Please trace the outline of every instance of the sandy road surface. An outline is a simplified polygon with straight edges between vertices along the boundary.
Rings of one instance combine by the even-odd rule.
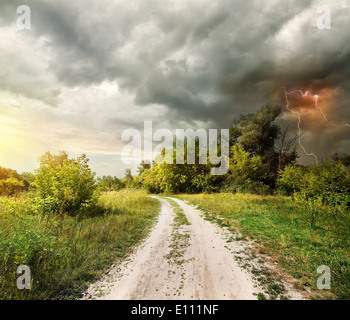
[[[111,268],[104,278],[90,287],[87,292],[84,299],[124,300],[143,299],[194,299],[199,300],[206,299],[210,300],[223,299],[258,299],[255,294],[264,291],[252,277],[250,272],[240,266],[237,257],[242,252],[247,249],[248,244],[241,241],[228,241],[228,237],[232,235],[215,224],[204,219],[200,211],[180,200],[173,198],[181,207],[190,224],[180,226],[177,230],[173,223],[176,214],[168,201],[162,198],[158,198],[162,205],[158,220],[148,237],[127,260]],[[289,297],[296,299],[302,298],[295,292],[290,292]],[[175,260],[169,258],[169,252],[176,256],[176,248],[179,254]]]

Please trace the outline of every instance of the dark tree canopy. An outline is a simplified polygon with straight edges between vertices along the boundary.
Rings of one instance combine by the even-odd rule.
[[[245,115],[241,115],[239,119],[233,120],[233,126],[230,133],[233,135],[232,141],[237,140],[241,143],[245,150],[255,155],[264,156],[274,152],[274,144],[279,135],[280,127],[274,122],[281,113],[281,106],[274,106],[264,105],[257,113]]]

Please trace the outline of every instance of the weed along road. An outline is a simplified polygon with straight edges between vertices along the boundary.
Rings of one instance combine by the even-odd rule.
[[[88,290],[84,299],[123,300],[140,300],[144,299],[155,300],[173,299],[216,300],[225,300],[258,299],[261,294],[269,294],[267,288],[255,278],[251,270],[265,270],[266,262],[263,267],[258,257],[253,258],[250,253],[250,243],[246,241],[234,241],[235,234],[218,225],[217,223],[206,220],[204,214],[192,206],[179,199],[155,197],[161,202],[161,209],[158,220],[146,240],[140,244],[126,260],[112,267],[101,280],[91,285]],[[279,283],[280,293],[285,297],[292,299],[301,299],[300,294],[294,291],[285,283]],[[276,292],[272,292],[276,298],[280,298]],[[268,285],[273,287],[272,282]]]

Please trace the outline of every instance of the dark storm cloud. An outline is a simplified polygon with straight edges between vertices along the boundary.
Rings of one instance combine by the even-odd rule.
[[[238,88],[243,76],[249,73],[253,65],[261,65],[273,49],[264,47],[264,41],[275,34],[283,24],[306,7],[309,2],[303,1],[295,1],[286,5],[275,2],[271,6],[263,5],[258,1],[222,1],[216,4],[204,3],[185,4],[183,8],[178,10],[158,2],[131,2],[129,6],[119,2],[103,5],[94,1],[37,1],[30,3],[35,36],[47,36],[47,45],[54,50],[50,68],[61,82],[69,86],[87,85],[105,80],[119,79],[120,84],[138,93],[136,97],[137,103],[161,103],[183,112],[187,109],[190,115],[193,109],[204,108],[208,104],[200,97],[200,93],[214,90],[215,98],[220,100],[221,82],[232,82],[233,90],[228,86],[232,93]],[[192,70],[190,75],[188,69],[179,70],[179,65],[184,64],[188,54],[192,54],[204,62],[202,69]],[[134,37],[134,31],[154,24],[154,29],[144,38],[139,39]],[[132,52],[126,56],[118,52],[130,43]],[[179,50],[184,50],[178,61],[171,59],[172,54]],[[162,62],[167,63],[168,71],[166,76],[161,69]],[[15,2],[5,1],[6,8],[15,6]]]
[[[119,87],[133,95],[135,104],[139,106],[141,115],[147,114],[147,105],[158,104],[166,107],[172,124],[182,121],[193,123],[198,120],[219,127],[228,127],[232,118],[243,113],[253,112],[266,103],[285,104],[282,86],[289,90],[300,89],[305,90],[310,89],[316,94],[325,90],[332,91],[332,102],[334,111],[330,117],[335,121],[350,115],[348,111],[349,101],[348,97],[350,68],[350,39],[348,18],[349,8],[329,3],[332,14],[332,30],[318,30],[316,26],[318,1],[305,0],[283,1],[272,0],[267,2],[241,0],[199,1],[52,1],[37,0],[29,2],[32,10],[33,30],[30,36],[34,39],[43,37],[45,48],[51,53],[48,68],[57,80],[57,85],[71,88],[101,83],[106,80],[117,81]],[[13,17],[13,9],[17,1],[2,1],[1,26],[6,25]],[[338,142],[349,138],[346,132],[335,135]]]

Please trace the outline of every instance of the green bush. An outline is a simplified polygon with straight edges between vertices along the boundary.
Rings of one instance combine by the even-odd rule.
[[[229,175],[224,182],[221,189],[222,192],[237,193],[249,193],[261,195],[266,195],[270,193],[271,191],[269,186],[260,181],[245,180],[245,179],[239,176]]]
[[[25,187],[23,182],[13,177],[12,177],[5,180],[0,180],[0,195],[4,195],[11,196],[19,192],[25,188],[23,187]]]
[[[22,176],[18,174],[15,170],[7,168],[1,167],[0,165],[0,195],[11,196],[18,194],[20,192],[28,189],[28,184]]]
[[[285,168],[277,181],[277,185],[278,193],[285,195],[289,195],[289,196],[296,192],[300,192],[302,188],[302,184],[304,183],[304,178],[306,170],[306,168],[300,166],[290,165],[289,165],[285,167]]]
[[[95,173],[92,172],[88,165],[88,160],[85,154],[75,159],[69,159],[66,153],[62,152],[58,155],[52,155],[48,152],[40,158],[40,167],[36,171],[35,179],[33,184],[36,189],[38,194],[42,199],[46,199],[50,204],[52,211],[67,212],[73,212],[88,206],[96,202],[97,198],[97,186],[94,179]]]
[[[231,147],[231,153],[230,164],[229,168],[232,175],[241,177],[245,180],[257,181],[261,181],[266,177],[266,173],[264,169],[262,161],[260,156],[256,155],[252,155],[248,152],[244,150],[243,146],[238,143]]]
[[[311,165],[307,167],[293,166],[287,166],[281,174],[277,182],[279,192],[288,195],[296,194],[306,200],[311,199],[316,199],[324,204],[334,206],[341,206],[343,209],[349,206],[350,200],[350,172],[344,164],[328,160],[318,165]]]
[[[102,191],[116,191],[122,189],[124,186],[123,181],[116,177],[115,176],[113,177],[110,175],[107,176],[99,177],[97,179],[98,188]]]

